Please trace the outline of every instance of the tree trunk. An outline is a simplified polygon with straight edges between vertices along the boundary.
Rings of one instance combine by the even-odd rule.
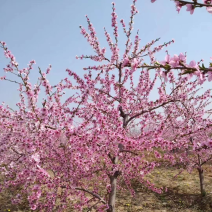
[[[200,168],[198,168],[200,183],[200,187],[201,195],[204,196],[205,196],[206,192],[205,192],[204,177],[203,170],[201,166]]]
[[[115,212],[115,208],[116,194],[117,178],[116,173],[111,177],[110,182],[111,186],[111,190],[109,196],[108,204],[109,208],[107,211],[108,212]]]
[[[119,171],[114,171],[116,172],[112,175],[114,176],[110,176],[110,182],[111,188],[109,196],[108,205],[109,209],[108,207],[107,212],[115,212],[115,206],[116,196],[117,180],[118,176],[122,173]],[[123,128],[127,128],[126,127],[128,123],[129,115],[124,113],[121,106],[120,108],[119,106],[120,114],[121,112],[120,116],[123,117]],[[117,164],[118,162],[118,154],[117,156],[113,158],[110,155],[111,161],[112,159],[113,164]],[[124,150],[124,146],[120,143],[118,144],[119,152],[122,152]],[[121,81],[121,74],[120,75],[119,81]],[[120,68],[120,73],[121,73],[121,69]]]
[[[204,177],[202,165],[201,159],[198,153],[198,159],[199,167],[197,168],[199,173],[200,185],[200,189],[202,197],[203,196],[205,196],[206,192],[205,192]]]
[[[107,212],[115,212],[115,206],[116,196],[117,180],[118,176],[122,173],[119,171],[115,171],[115,172],[111,177],[110,175],[110,180],[111,190],[110,190],[108,203],[109,209],[108,208]],[[117,164],[118,162],[118,156],[116,156],[113,161],[114,164]],[[122,147],[123,148],[124,147],[120,144],[118,145],[119,149],[120,151]]]

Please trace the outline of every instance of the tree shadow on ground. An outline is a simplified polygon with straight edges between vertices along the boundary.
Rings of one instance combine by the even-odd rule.
[[[188,211],[195,212],[199,211],[204,212],[212,212],[212,196],[210,193],[206,194],[203,198],[200,194],[195,194],[191,192],[186,193],[182,193],[182,189],[180,191],[178,186],[170,188],[169,187],[166,193],[164,190],[164,193],[160,194],[154,192],[149,189],[140,183],[133,182],[133,186],[135,190],[135,196],[131,198],[132,210],[127,210],[130,211],[168,211],[173,211],[171,212],[178,211]],[[130,202],[129,198],[125,197],[125,202]],[[136,210],[136,206],[138,208],[139,205],[142,209],[138,210]]]
[[[173,207],[181,209],[185,208],[186,209],[196,209],[202,211],[210,211],[212,212],[212,196],[206,194],[206,196],[202,197],[201,195],[197,194],[193,194],[179,193],[177,189],[173,188],[168,188],[168,191],[162,194],[156,194],[155,192],[155,195],[159,201],[166,202],[167,202],[166,207]]]

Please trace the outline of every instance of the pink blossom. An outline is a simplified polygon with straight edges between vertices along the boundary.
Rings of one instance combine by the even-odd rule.
[[[182,7],[182,5],[179,1],[175,1],[177,12],[179,13]]]
[[[191,4],[186,4],[187,10],[185,11],[190,11],[190,14],[193,14],[194,10],[194,6]]]
[[[129,61],[128,57],[125,57],[123,63],[123,67],[129,63]]]
[[[37,206],[38,205],[34,204],[32,205],[31,205],[30,209],[32,210],[36,210]]]
[[[170,65],[173,67],[175,67],[179,65],[179,63],[180,59],[178,55],[173,55],[175,56],[171,58]]]
[[[189,64],[189,67],[194,68],[197,70],[193,73],[198,76],[198,79],[201,84],[203,80],[203,75],[201,71],[200,72],[199,67],[195,61],[191,61]]]
[[[197,63],[193,60],[189,63],[189,67],[194,68],[198,68],[198,67]]]
[[[31,64],[35,64],[36,63],[35,60],[30,61]]]
[[[161,154],[159,152],[155,151],[154,152],[156,158],[161,158]]]
[[[212,81],[212,71],[209,71],[208,74],[208,80],[209,82]]]
[[[138,65],[138,61],[135,57],[131,63],[131,66],[132,70],[136,70],[136,69]]]
[[[162,65],[165,65],[170,63],[171,61],[171,59],[170,55],[167,54],[165,57],[165,60],[160,62]]]
[[[164,78],[165,82],[168,82],[168,78],[166,73],[164,72],[166,71],[162,71],[162,77]]]
[[[33,158],[31,159],[35,159],[33,160],[37,162],[35,163],[39,163],[40,161],[40,157],[38,153],[33,154],[31,157]]]
[[[207,7],[206,10],[210,13],[212,14],[212,7]]]
[[[186,63],[186,56],[182,53],[180,53],[179,56],[179,60],[184,63]]]

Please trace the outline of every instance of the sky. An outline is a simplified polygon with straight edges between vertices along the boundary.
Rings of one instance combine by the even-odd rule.
[[[92,49],[80,33],[79,25],[81,25],[87,28],[87,24],[85,16],[87,14],[96,30],[100,43],[101,47],[105,47],[109,50],[104,34],[104,26],[112,35],[111,24],[111,14],[112,8],[111,1],[107,0],[17,0],[0,0],[0,40],[6,42],[8,47],[15,56],[20,68],[26,67],[30,60],[35,60],[36,64],[30,78],[34,83],[38,76],[38,67],[45,72],[49,64],[53,66],[48,78],[52,86],[64,78],[68,76],[66,71],[67,67],[81,76],[84,74],[83,67],[93,64],[88,61],[82,60],[76,60],[76,55],[88,55],[93,54]],[[137,7],[140,13],[135,17],[134,34],[139,28],[139,32],[141,39],[141,47],[155,39],[161,37],[159,44],[175,39],[175,43],[166,48],[171,55],[187,52],[188,61],[194,60],[198,61],[204,59],[205,66],[208,66],[212,52],[212,14],[207,13],[206,8],[196,9],[192,15],[183,8],[179,14],[176,10],[174,2],[169,0],[158,0],[152,4],[150,0],[137,0]],[[4,81],[0,81],[0,104],[2,101],[14,108],[15,104],[19,102],[18,89],[17,84]],[[114,0],[117,9],[118,19],[124,19],[127,24],[129,21],[131,0]],[[0,49],[0,76],[4,76],[3,68],[9,61],[5,59],[2,49]],[[124,48],[125,40],[122,33],[121,28],[119,28],[119,36],[120,49]],[[159,61],[164,59],[166,53],[164,48],[156,57]],[[211,83],[205,83],[203,87],[206,89],[212,88]],[[6,77],[10,79],[16,79],[8,73]],[[65,97],[69,97],[68,92]]]

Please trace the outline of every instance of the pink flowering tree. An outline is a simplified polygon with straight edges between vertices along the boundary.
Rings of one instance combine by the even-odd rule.
[[[187,11],[191,13],[189,14],[193,14],[195,9],[198,8],[200,8],[205,7],[208,12],[211,13],[212,13],[212,0],[202,0],[202,2],[201,2],[197,0],[183,1],[185,0],[174,0],[174,1],[176,5],[176,9],[178,12],[179,13],[182,7],[185,6],[187,7]],[[151,0],[152,4],[153,3],[157,0]]]
[[[120,21],[127,39],[126,42],[126,48],[121,58],[118,46],[118,29],[117,18],[113,2],[112,22],[114,42],[105,28],[105,35],[111,51],[111,59],[105,56],[106,48],[101,48],[92,24],[87,16],[88,28],[88,32],[80,25],[82,35],[86,38],[89,43],[97,55],[83,55],[76,58],[81,59],[89,59],[100,62],[106,62],[102,65],[85,67],[84,70],[88,70],[89,74],[85,76],[88,84],[89,94],[86,92],[88,98],[91,97],[91,103],[89,103],[90,112],[93,107],[108,108],[115,108],[114,114],[111,109],[102,111],[106,119],[110,117],[107,121],[108,124],[113,117],[117,117],[111,122],[114,124],[118,121],[115,128],[119,126],[121,117],[121,125],[123,126],[122,133],[127,133],[120,144],[112,140],[113,147],[117,151],[107,153],[115,167],[119,167],[116,171],[109,175],[110,182],[109,203],[109,207],[108,211],[112,211],[115,206],[115,195],[118,178],[120,174],[124,178],[124,171],[127,175],[129,180],[130,173],[127,173],[127,166],[123,169],[119,164],[126,164],[122,157],[122,151],[127,151],[132,161],[133,157],[130,153],[135,153],[141,156],[144,146],[150,152],[153,146],[164,149],[173,147],[172,143],[166,141],[161,138],[161,134],[164,130],[167,119],[165,119],[159,109],[163,110],[166,105],[170,106],[174,103],[182,101],[190,95],[191,95],[196,86],[203,83],[206,79],[207,75],[200,71],[205,71],[210,79],[211,67],[206,68],[193,61],[186,65],[186,55],[182,54],[173,56],[167,55],[164,61],[159,62],[155,60],[154,53],[160,50],[165,46],[172,42],[167,43],[151,49],[151,47],[157,40],[153,41],[140,49],[139,44],[140,39],[137,33],[133,44],[130,39],[134,15],[138,12],[135,6],[135,0],[131,8],[131,15],[129,25],[129,29],[127,30],[124,20]],[[159,78],[163,78],[158,89],[159,98],[155,102],[145,98],[152,92],[155,83]],[[140,126],[141,134],[135,138],[129,136],[129,129],[136,125]],[[129,146],[125,143],[129,137],[141,142],[142,148]],[[191,86],[185,94],[187,84],[189,80],[193,75],[197,75],[198,80],[195,84],[191,82]],[[139,82],[135,85],[133,80],[135,71],[141,68]],[[164,88],[167,82],[173,85],[170,93],[165,93]],[[176,69],[181,70],[180,74],[176,80],[173,71]],[[150,61],[150,65],[146,64],[142,58],[149,55]],[[143,180],[135,172],[131,179]],[[150,69],[155,69],[153,80],[150,79]],[[97,71],[96,77],[92,78],[93,70]],[[69,74],[77,78],[75,74],[68,69]],[[155,116],[160,117],[160,121],[156,122]],[[83,86],[82,93],[85,93],[85,86]],[[160,157],[159,153],[155,150],[155,154]],[[118,117],[114,115],[119,111]],[[180,75],[188,74],[184,77]],[[98,127],[103,130],[103,126]],[[134,166],[137,161],[133,161]],[[100,83],[101,88],[97,87]],[[112,145],[109,142],[107,146]],[[114,128],[110,129],[114,132]],[[159,133],[157,136],[157,130]]]
[[[114,3],[112,5],[112,25],[114,41],[105,28],[105,34],[111,53],[110,57],[106,57],[106,48],[101,48],[94,28],[87,15],[88,31],[81,26],[81,32],[95,52],[95,55],[83,55],[76,58],[89,59],[100,63],[83,69],[87,72],[82,79],[74,72],[68,69],[66,70],[71,79],[66,78],[53,87],[47,79],[51,66],[44,72],[39,68],[40,76],[36,85],[32,86],[29,80],[29,75],[35,61],[31,61],[28,67],[21,70],[13,55],[7,48],[5,43],[1,41],[1,46],[10,62],[4,70],[17,76],[17,81],[11,80],[4,76],[0,79],[14,82],[19,85],[20,101],[17,105],[19,110],[13,111],[7,106],[0,106],[0,141],[1,171],[6,176],[5,181],[1,186],[2,189],[21,184],[24,190],[14,198],[14,202],[19,202],[24,192],[28,197],[29,205],[32,210],[45,211],[63,211],[69,207],[81,212],[86,206],[89,212],[93,207],[98,211],[115,212],[116,192],[118,188],[121,192],[127,187],[134,194],[131,184],[132,180],[137,180],[156,192],[162,192],[162,188],[157,188],[143,177],[159,164],[145,160],[145,152],[154,152],[157,158],[162,156],[157,152],[157,147],[165,151],[170,150],[175,147],[170,139],[164,139],[164,133],[166,132],[168,119],[165,111],[166,107],[175,108],[176,102],[182,102],[189,97],[197,86],[210,78],[211,69],[192,61],[188,65],[185,54],[171,56],[167,54],[165,60],[160,62],[155,59],[154,54],[173,42],[173,41],[154,47],[153,46],[159,39],[154,40],[142,47],[139,46],[140,42],[139,34],[136,34],[134,41],[131,41],[134,16],[138,13],[134,0],[131,9],[131,14],[128,28],[123,20],[120,21],[126,38],[126,47],[123,54],[119,49],[117,16]],[[63,103],[61,99],[66,88],[71,90],[75,93]],[[38,107],[38,97],[42,86],[45,90],[46,97],[42,100],[42,107]],[[139,127],[141,133],[133,137],[130,130],[135,127]],[[150,94],[158,89],[158,93],[154,100],[150,98]],[[194,82],[189,79],[195,75],[198,80]],[[135,82],[135,75],[139,71],[138,82]],[[145,57],[149,58],[150,64],[144,61]],[[175,74],[175,70],[179,70],[179,74]],[[73,124],[77,120],[79,124]]]
[[[169,157],[173,158],[172,165],[176,165],[181,166],[181,172],[184,170],[188,170],[190,173],[193,169],[197,169],[199,173],[201,195],[204,196],[205,194],[204,173],[203,165],[212,159],[212,149],[210,145],[211,138],[211,130],[212,122],[210,118],[211,114],[211,110],[207,109],[211,104],[211,92],[212,91],[208,90],[204,93],[200,95],[197,95],[199,90],[197,87],[197,81],[192,83],[193,91],[185,98],[181,102],[177,102],[171,106],[165,106],[165,112],[167,116],[167,130],[164,135],[164,138],[168,139],[173,142],[174,148],[164,157]],[[184,92],[188,92],[188,87],[183,87]]]

